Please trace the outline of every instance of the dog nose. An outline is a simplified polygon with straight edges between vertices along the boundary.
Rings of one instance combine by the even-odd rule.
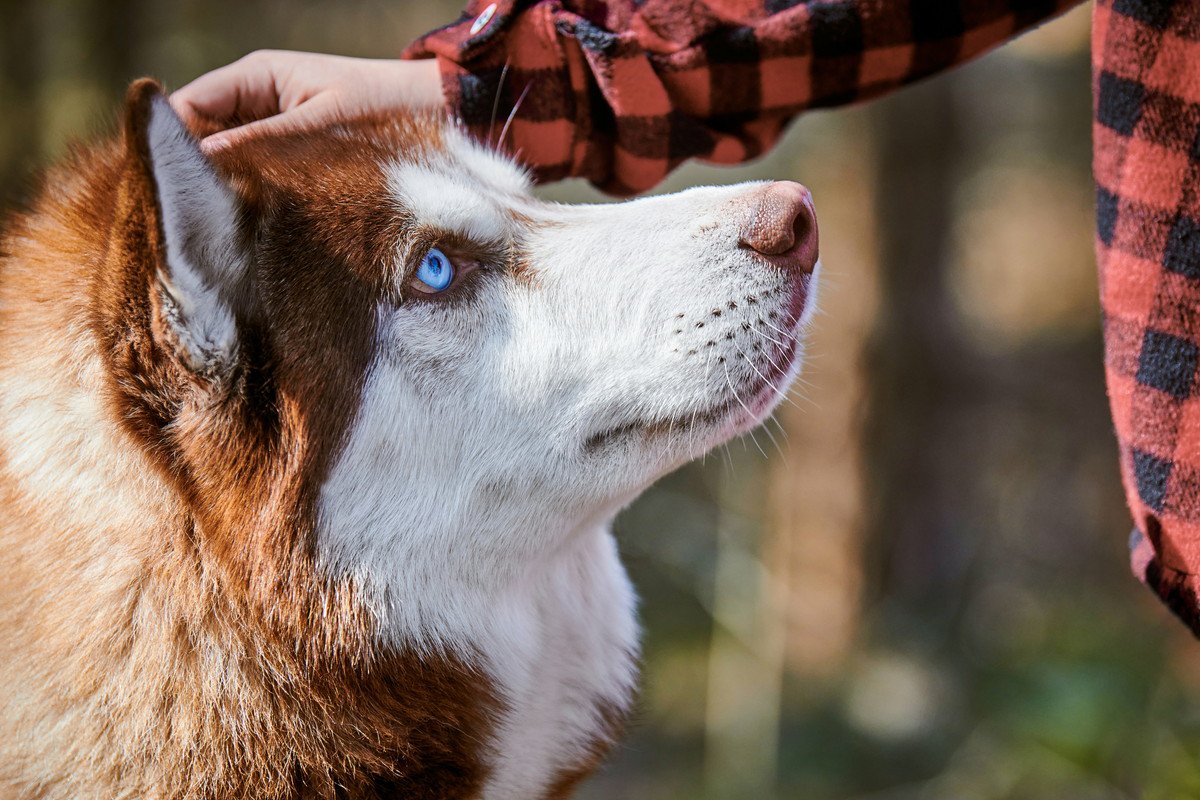
[[[760,190],[757,198],[751,199],[749,213],[742,228],[738,244],[754,250],[779,266],[808,274],[812,272],[818,259],[818,230],[811,194],[803,185],[790,181],[775,181]]]

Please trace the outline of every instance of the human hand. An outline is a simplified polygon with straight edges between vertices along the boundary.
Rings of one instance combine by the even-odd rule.
[[[172,94],[170,100],[175,109],[189,124],[204,120],[227,128],[204,138],[200,146],[209,153],[262,133],[286,133],[319,126],[329,121],[360,113],[440,106],[444,103],[437,60],[366,59],[297,52],[265,50],[254,52],[233,63],[203,75]]]

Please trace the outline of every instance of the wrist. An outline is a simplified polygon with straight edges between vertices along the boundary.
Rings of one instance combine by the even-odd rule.
[[[427,59],[407,60],[400,62],[406,68],[412,106],[433,106],[440,107],[445,105],[445,97],[443,89],[441,71],[436,57]]]

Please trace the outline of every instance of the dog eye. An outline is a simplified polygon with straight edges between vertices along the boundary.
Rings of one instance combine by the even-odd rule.
[[[450,259],[440,250],[432,247],[425,255],[416,271],[414,279],[411,284],[413,288],[424,293],[433,294],[446,290],[452,283],[455,276],[455,268]]]

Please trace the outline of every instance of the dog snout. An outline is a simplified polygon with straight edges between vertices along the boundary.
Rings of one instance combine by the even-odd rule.
[[[818,229],[811,194],[803,185],[790,181],[776,181],[765,186],[746,198],[747,213],[740,232],[739,245],[755,251],[773,264],[783,268],[807,274],[812,272],[818,259]]]

